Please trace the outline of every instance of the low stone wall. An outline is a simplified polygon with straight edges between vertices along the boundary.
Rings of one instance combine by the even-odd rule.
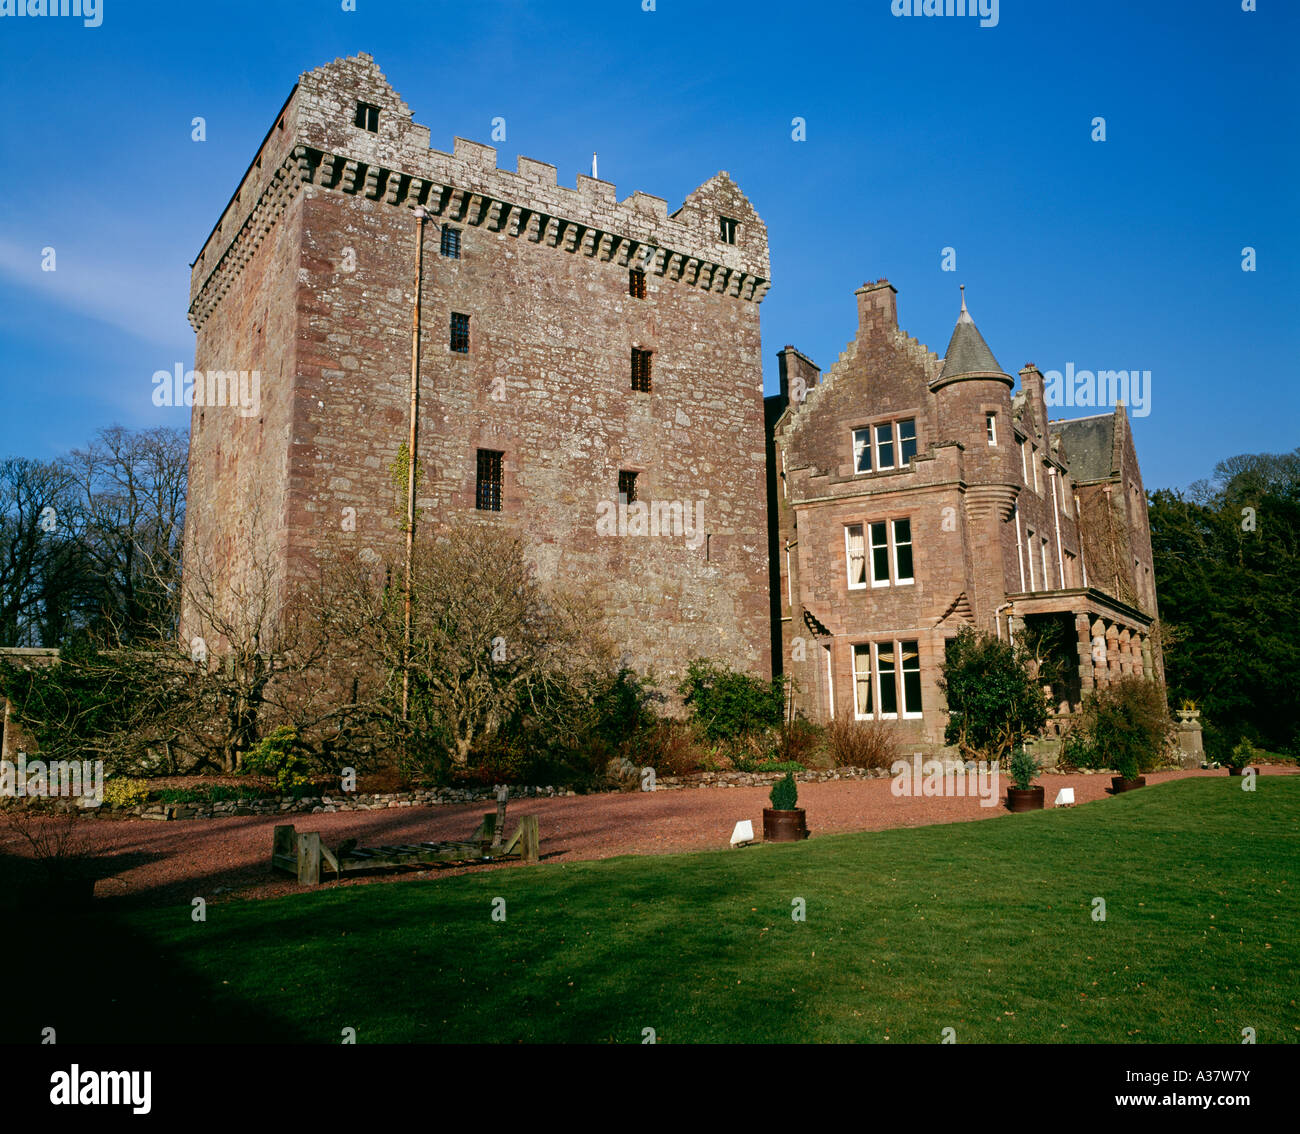
[[[82,808],[85,817],[112,820],[140,819],[162,821],[349,811],[365,811],[418,806],[437,806],[479,802],[495,804],[495,789],[485,788],[445,788],[386,793],[334,793],[297,798],[290,796],[211,802],[165,803],[154,801],[126,808]],[[661,791],[720,788],[769,787],[785,773],[728,771],[693,773],[685,776],[657,775],[654,790]],[[799,784],[889,778],[890,770],[844,767],[828,770],[808,770],[794,775]],[[564,797],[579,794],[569,788],[550,786],[510,786],[510,799]],[[962,766],[960,761],[947,757],[939,760],[946,770]],[[611,786],[609,792],[630,790]]]

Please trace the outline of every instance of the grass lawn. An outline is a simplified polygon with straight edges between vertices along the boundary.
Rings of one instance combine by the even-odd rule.
[[[33,1023],[57,1026],[59,1042],[219,1040],[338,1043],[345,1026],[357,1029],[357,1042],[639,1042],[650,1027],[660,1042],[846,1041],[935,1043],[952,1027],[958,1042],[1241,1042],[1241,1028],[1254,1027],[1259,1043],[1300,1042],[1297,983],[1300,970],[1300,778],[1261,777],[1253,794],[1225,777],[1170,782],[1076,808],[933,827],[815,838],[804,844],[540,866],[309,893],[278,900],[209,905],[205,924],[192,922],[189,906],[115,914],[66,947],[72,982],[56,997],[46,976],[62,950],[47,942],[45,963],[29,969],[41,990]],[[496,897],[505,898],[506,921],[491,919]],[[806,902],[806,921],[792,919],[795,898]],[[1105,899],[1105,921],[1093,920],[1094,898]]]

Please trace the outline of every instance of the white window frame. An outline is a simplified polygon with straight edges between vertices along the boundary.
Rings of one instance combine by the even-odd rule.
[[[902,641],[896,641],[895,646],[895,654],[897,661],[897,677],[898,704],[902,719],[914,720],[923,718],[924,710],[917,712],[908,712],[906,706],[906,684],[904,678],[905,671],[903,661]],[[915,671],[920,679],[920,639],[916,643],[917,658]]]
[[[828,710],[828,719],[835,720],[834,678],[832,646],[827,643],[824,647],[826,657],[827,675]]]
[[[897,443],[897,432],[896,423],[891,421],[872,426],[873,432],[875,471],[885,471],[892,470],[898,467],[895,462]],[[882,459],[882,450],[886,444],[889,448],[890,458],[889,464],[885,464]],[[881,429],[888,430],[889,436],[888,441],[882,441],[879,436]]]
[[[884,520],[868,522],[865,526],[866,538],[866,551],[868,566],[868,577],[872,588],[880,588],[892,586],[893,580],[890,573],[891,553],[890,521]],[[884,547],[886,554],[886,565],[887,577],[882,580],[876,578],[876,559],[875,552],[878,547]],[[878,526],[883,527],[885,532],[885,541],[883,545],[878,545],[874,542],[873,529]]]
[[[868,458],[868,464],[871,465],[872,455],[872,448],[873,426],[852,430],[852,456],[854,475],[861,475],[875,471],[874,466],[863,469],[859,469],[859,459],[864,448]],[[859,437],[865,435],[865,440],[860,443]]]
[[[995,412],[986,412],[986,430],[987,442],[989,446],[997,446],[997,432],[996,428],[997,416]]]
[[[891,561],[893,572],[893,583],[898,586],[915,584],[915,564],[914,541],[910,526],[910,517],[900,517],[889,520],[888,536],[891,546]],[[898,564],[898,552],[899,542],[897,536],[897,526],[900,522],[908,524],[908,538],[904,543],[912,552],[912,574],[905,579],[901,577]]]
[[[854,716],[856,720],[873,720],[876,704],[872,685],[873,677],[872,652],[873,646],[869,643],[852,643],[853,684],[853,698]],[[858,708],[859,702],[858,693],[860,673],[858,666],[859,648],[865,648],[867,669],[866,678],[868,695],[871,700],[872,713],[861,713]]]
[[[873,642],[872,647],[872,663],[874,684],[874,701],[875,719],[884,720],[894,720],[899,719],[898,713],[885,713],[882,708],[883,704],[881,697],[881,674],[879,658],[879,642]],[[894,682],[896,707],[898,706],[897,697],[898,690],[897,681],[898,666],[897,668],[898,655],[897,646],[894,642],[894,669],[892,674]],[[892,644],[887,642],[882,644]]]
[[[845,525],[846,577],[848,589],[866,589],[868,585],[866,580],[870,578],[870,568],[867,563],[867,558],[870,554],[868,542],[869,538],[869,526],[864,523]],[[863,544],[864,582],[855,582],[853,578],[853,558],[850,543],[850,532],[856,527],[862,531]]]
[[[901,433],[901,425],[909,421],[912,425],[913,437],[908,439],[917,444],[916,421],[914,417],[895,421],[894,426],[895,440],[898,458],[898,468],[911,468],[911,458],[904,463],[902,454],[903,440]]]

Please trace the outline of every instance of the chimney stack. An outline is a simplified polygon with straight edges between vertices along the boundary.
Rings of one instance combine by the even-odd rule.
[[[859,338],[871,337],[897,328],[896,289],[883,277],[874,283],[866,283],[855,292],[858,299],[859,319]]]

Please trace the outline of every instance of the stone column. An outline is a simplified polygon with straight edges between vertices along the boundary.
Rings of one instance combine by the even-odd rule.
[[[1109,661],[1110,657],[1110,644],[1107,640],[1105,621],[1099,617],[1092,621],[1091,628],[1091,647],[1094,670],[1094,680],[1096,684],[1101,685],[1108,684],[1110,677]]]
[[[1106,622],[1105,627],[1107,658],[1107,671],[1108,681],[1114,681],[1121,675],[1120,660],[1120,648],[1118,627],[1112,622]]]
[[[1081,696],[1085,697],[1093,690],[1095,683],[1091,644],[1091,635],[1089,621],[1085,614],[1075,614],[1077,641],[1078,668]]]
[[[1120,671],[1121,675],[1130,675],[1133,671],[1133,657],[1131,645],[1131,635],[1128,627],[1123,627],[1119,632],[1118,638]]]
[[[1150,680],[1155,681],[1155,675],[1150,638],[1149,635],[1143,635],[1141,639],[1141,655],[1143,671],[1143,676]]]

